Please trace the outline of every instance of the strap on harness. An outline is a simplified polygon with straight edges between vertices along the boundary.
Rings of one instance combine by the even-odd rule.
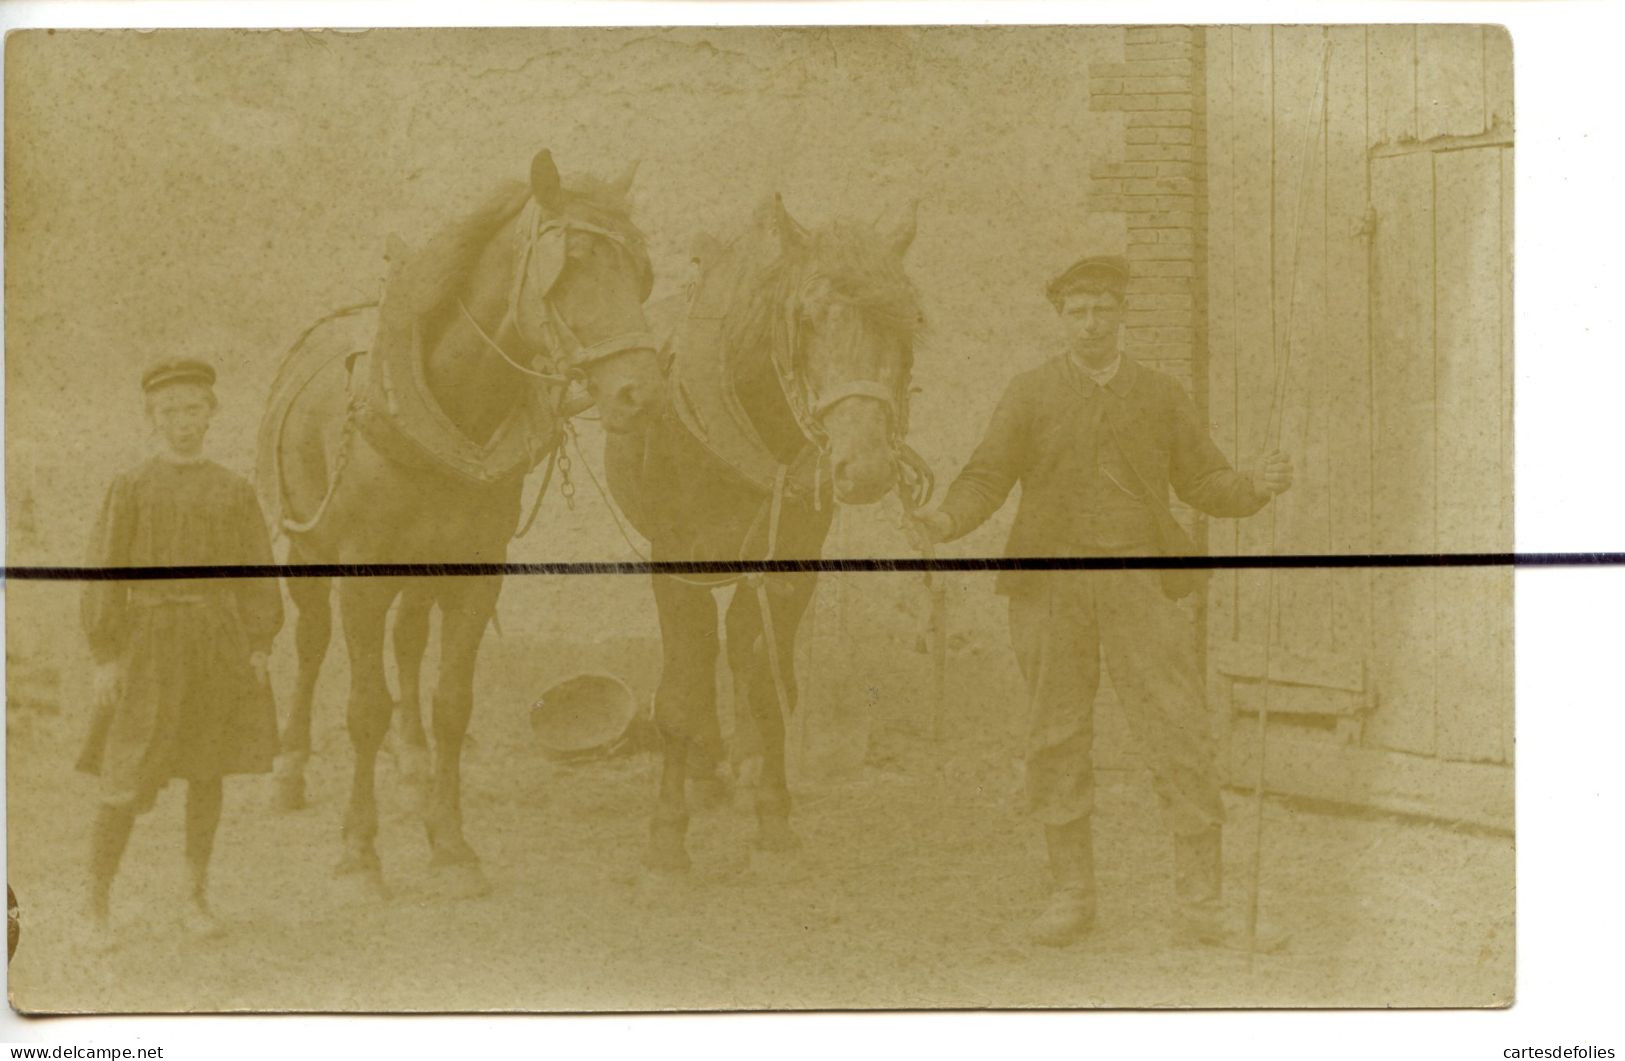
[[[762,572],[748,577],[754,587],[761,620],[767,656],[781,717],[788,719],[793,709],[791,704],[780,658],[767,583],[768,573]],[[768,536],[764,560],[774,560],[788,467],[780,464],[769,504]]]

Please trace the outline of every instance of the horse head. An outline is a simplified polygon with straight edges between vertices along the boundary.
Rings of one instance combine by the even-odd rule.
[[[917,294],[903,270],[903,259],[915,235],[915,208],[911,205],[902,219],[889,227],[840,221],[813,232],[801,227],[775,196],[768,213],[784,267],[780,303],[784,331],[775,353],[790,402],[805,431],[824,451],[837,500],[848,505],[878,502],[897,481],[897,451],[907,430],[907,414],[914,336],[922,320]]]
[[[652,287],[652,269],[643,236],[629,219],[628,198],[636,163],[616,181],[584,179],[565,187],[548,149],[537,153],[531,167],[531,201],[523,215],[521,263],[517,270],[514,309],[521,334],[541,335],[564,371],[583,378],[609,432],[633,432],[659,400],[664,387],[655,340],[649,333],[642,306]]]

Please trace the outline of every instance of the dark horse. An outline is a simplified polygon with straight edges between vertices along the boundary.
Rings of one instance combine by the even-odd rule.
[[[606,460],[612,491],[634,525],[650,540],[654,561],[818,558],[829,530],[834,503],[865,504],[877,501],[902,479],[919,486],[923,464],[903,445],[914,335],[921,319],[916,293],[903,271],[903,257],[914,235],[913,216],[889,232],[846,222],[807,232],[774,200],[758,214],[757,223],[707,263],[674,346],[667,402],[643,433],[611,437]],[[796,704],[793,643],[816,582],[814,573],[796,572],[742,580],[656,574],[652,579],[662,637],[663,668],[654,708],[663,743],[663,777],[644,864],[661,872],[686,868],[687,778],[713,783],[721,745],[715,673],[719,636],[715,589],[739,582],[726,616],[726,645],[738,692],[754,721],[763,760],[756,793],[757,846],[778,851],[795,847],[784,761],[785,714]]]
[[[643,238],[627,217],[630,171],[618,182],[587,180],[564,187],[548,151],[533,160],[530,185],[510,184],[396,266],[377,310],[377,329],[369,345],[322,340],[320,323],[291,352],[278,377],[260,437],[260,490],[290,541],[290,564],[502,562],[519,521],[523,480],[529,470],[558,450],[563,420],[587,401],[567,402],[568,381],[581,378],[610,432],[637,429],[664,386],[642,308],[653,278]],[[389,727],[392,705],[383,660],[386,614],[399,597],[394,636],[400,683],[399,741],[422,786],[427,744],[419,710],[419,677],[432,607],[442,611],[440,675],[433,699],[434,762],[423,810],[433,865],[449,886],[468,893],[484,890],[484,878],[462,830],[460,757],[472,707],[475,657],[500,591],[499,577],[342,577],[336,584],[350,671],[348,728],[355,755],[340,869],[380,895],[384,884],[376,849],[375,759]],[[331,634],[329,579],[294,577],[287,582],[297,610],[298,680],[279,765],[279,801],[286,807],[302,806],[313,691]]]

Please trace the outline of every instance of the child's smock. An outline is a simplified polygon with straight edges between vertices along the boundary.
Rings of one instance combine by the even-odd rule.
[[[118,662],[120,681],[114,701],[97,710],[78,767],[102,775],[105,800],[146,807],[169,779],[212,779],[226,774],[268,772],[277,750],[276,717],[270,690],[255,677],[249,661],[252,652],[268,652],[283,620],[281,592],[276,578],[89,581],[82,597],[82,623],[97,663]],[[211,460],[183,463],[153,458],[113,480],[97,522],[88,559],[93,567],[272,564],[270,539],[252,485]]]

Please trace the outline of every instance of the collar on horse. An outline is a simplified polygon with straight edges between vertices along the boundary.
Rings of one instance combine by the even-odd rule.
[[[415,316],[391,312],[388,290],[381,305],[378,335],[373,345],[369,395],[362,408],[361,425],[371,439],[396,456],[449,473],[463,481],[482,486],[521,477],[558,448],[565,388],[596,361],[634,350],[659,348],[654,336],[642,331],[614,335],[592,344],[583,344],[555,305],[552,292],[568,263],[568,238],[573,231],[606,238],[633,256],[648,283],[647,266],[622,233],[567,216],[544,219],[535,200],[527,200],[516,221],[523,236],[516,249],[513,281],[497,336],[511,327],[529,356],[517,358],[474,318],[460,296],[456,304],[477,333],[510,367],[536,382],[484,445],[471,440],[447,417],[429,390],[423,361],[421,321]],[[526,291],[534,285],[542,286],[543,297],[526,302]]]

